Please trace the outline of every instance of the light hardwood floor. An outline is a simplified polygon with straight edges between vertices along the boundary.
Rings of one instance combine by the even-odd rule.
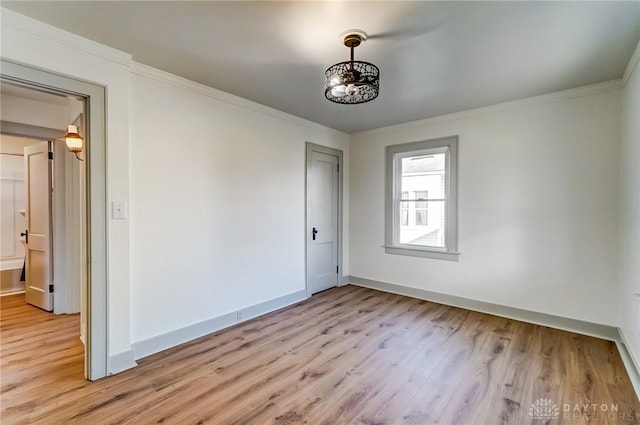
[[[1,424],[170,424],[341,425],[514,424],[639,424],[640,407],[613,342],[363,288],[349,286],[326,291],[298,304],[140,360],[139,367],[93,383],[82,379],[82,347],[78,340],[79,316],[54,316],[24,304],[24,296],[3,297],[1,303]],[[528,413],[532,403],[544,399],[557,406],[559,417],[548,420],[533,419]]]

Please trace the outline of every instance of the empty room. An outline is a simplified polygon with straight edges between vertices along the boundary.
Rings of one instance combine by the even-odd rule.
[[[0,6],[0,237],[0,424],[425,425],[624,425],[640,422],[640,1],[1,1]]]

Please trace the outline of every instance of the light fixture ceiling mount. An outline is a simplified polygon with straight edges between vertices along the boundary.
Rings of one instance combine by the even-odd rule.
[[[340,42],[347,47],[351,48],[352,47],[358,47],[360,44],[368,39],[367,33],[361,30],[355,29],[344,31],[344,32],[340,34],[339,39]]]
[[[372,63],[354,60],[354,49],[362,43],[367,40],[368,36],[364,31],[354,29],[343,32],[340,36],[341,43],[350,49],[350,60],[338,63],[328,68],[325,73],[325,97],[332,102],[346,104],[357,104],[369,102],[377,97],[379,93],[379,68]]]

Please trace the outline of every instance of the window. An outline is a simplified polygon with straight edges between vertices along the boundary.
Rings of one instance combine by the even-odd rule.
[[[458,255],[457,248],[457,136],[419,142],[388,146],[386,150],[386,235],[385,248],[387,253],[443,259],[456,260]]]

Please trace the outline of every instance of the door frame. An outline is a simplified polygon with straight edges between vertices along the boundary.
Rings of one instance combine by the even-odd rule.
[[[107,375],[108,344],[107,337],[108,333],[107,250],[106,146],[106,88],[100,85],[7,60],[1,58],[0,77],[4,80],[41,90],[68,94],[84,98],[87,142],[85,146],[86,174],[86,258],[81,260],[86,262],[86,328],[84,357],[85,361],[85,377],[90,380],[96,380]]]
[[[312,163],[312,152],[318,152],[338,157],[338,200],[337,215],[338,213],[337,258],[338,269],[337,278],[337,286],[341,286],[343,283],[342,275],[343,271],[343,172],[344,168],[343,163],[343,151],[341,150],[309,142],[306,142],[306,160],[305,183],[305,282],[306,296],[311,297],[309,269],[309,258],[308,247],[310,236],[309,222],[310,200],[309,179]]]

